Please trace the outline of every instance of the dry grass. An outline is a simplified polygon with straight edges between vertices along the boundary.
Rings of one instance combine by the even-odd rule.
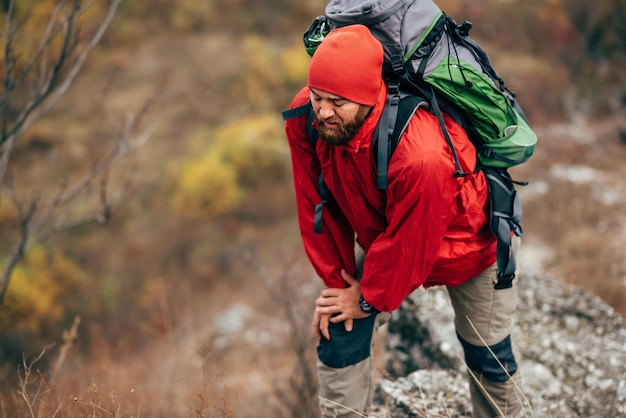
[[[0,417],[202,417],[315,416],[316,408],[303,406],[316,402],[312,371],[314,366],[314,343],[310,341],[312,331],[309,326],[309,307],[306,302],[300,303],[298,298],[310,296],[306,290],[312,278],[308,264],[301,259],[286,264],[295,270],[286,273],[282,264],[267,261],[268,251],[257,247],[258,263],[238,271],[250,278],[262,276],[262,280],[248,281],[245,288],[237,284],[218,284],[212,288],[214,293],[190,296],[188,309],[161,310],[161,321],[175,324],[143,347],[133,347],[123,353],[102,335],[96,342],[91,335],[90,358],[83,359],[78,346],[88,339],[83,334],[90,332],[90,326],[76,322],[75,327],[65,333],[64,342],[57,350],[54,346],[47,347],[35,358],[24,357],[15,373],[19,379],[13,387],[0,395]],[[232,306],[244,307],[244,327],[227,314]],[[292,296],[277,300],[270,296],[274,290]],[[279,319],[291,315],[294,322]],[[251,242],[246,248],[255,248]],[[303,379],[305,372],[311,376]]]

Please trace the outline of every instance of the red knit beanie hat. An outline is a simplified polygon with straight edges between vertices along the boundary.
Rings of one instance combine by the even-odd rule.
[[[324,39],[315,52],[311,60],[308,76],[308,86],[339,96],[353,102],[369,106],[375,105],[379,96],[382,80],[383,49],[381,44],[370,32],[368,28],[362,25],[350,25],[331,31]]]

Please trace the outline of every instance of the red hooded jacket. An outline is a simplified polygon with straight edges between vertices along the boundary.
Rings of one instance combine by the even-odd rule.
[[[378,309],[389,312],[397,308],[408,295],[420,286],[444,285],[453,286],[463,283],[491,266],[496,260],[496,239],[489,229],[488,216],[488,188],[482,171],[475,172],[476,151],[461,127],[446,116],[446,124],[455,147],[462,169],[472,174],[455,179],[453,158],[434,115],[420,108],[410,122],[388,165],[388,190],[377,189],[375,153],[371,149],[372,139],[387,97],[387,90],[383,85],[377,103],[357,134],[347,146],[331,146],[318,139],[315,150],[307,137],[306,116],[292,118],[286,122],[286,132],[291,151],[300,230],[306,252],[315,270],[328,287],[346,287],[341,275],[342,268],[355,275],[354,239],[366,252],[360,289],[366,301]],[[323,209],[322,234],[314,233],[314,208],[321,200],[318,187],[320,169],[333,198]],[[310,89],[304,88],[294,98],[291,108],[307,103]]]

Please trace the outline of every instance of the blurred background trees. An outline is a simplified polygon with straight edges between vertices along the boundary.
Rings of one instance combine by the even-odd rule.
[[[137,126],[148,108],[143,108],[136,115],[129,113],[123,122],[119,122],[113,112],[103,113],[112,125],[108,138],[96,131],[84,131],[80,141],[94,153],[90,158],[67,159],[63,148],[64,134],[71,129],[52,131],[54,125],[48,125],[48,132],[37,123],[46,118],[74,83],[89,54],[100,41],[117,11],[120,0],[107,2],[56,1],[4,2],[4,18],[2,22],[3,65],[1,72],[3,90],[0,99],[0,202],[2,209],[2,267],[0,279],[0,305],[9,293],[8,302],[2,306],[2,328],[5,332],[1,348],[10,356],[24,350],[30,339],[23,337],[54,331],[67,317],[65,298],[88,283],[78,266],[52,247],[45,248],[46,242],[54,235],[80,228],[92,223],[106,224],[127,199],[124,180],[117,184],[112,181],[112,167],[123,157],[145,142],[146,134],[142,133],[139,139],[135,138]],[[11,278],[17,275],[17,283],[10,288]],[[29,262],[19,266],[26,256]]]
[[[74,354],[65,362],[77,375],[74,388],[85,388],[79,370],[115,377],[112,364],[120,363],[128,386],[140,386],[151,371],[180,365],[171,363],[189,334],[196,353],[189,357],[204,367],[199,386],[222,382],[231,389],[214,388],[196,393],[241,411],[257,402],[270,402],[262,390],[246,392],[244,383],[232,377],[237,372],[292,369],[293,357],[255,334],[244,334],[253,340],[222,352],[214,347],[222,339],[213,320],[238,301],[250,306],[264,323],[284,312],[242,258],[252,250],[258,265],[269,267],[269,277],[280,277],[289,251],[301,255],[287,147],[280,115],[306,79],[308,56],[302,47],[302,34],[316,15],[322,14],[326,2],[227,0],[158,0],[150,1],[128,0],[121,2],[110,25],[62,96],[45,114],[19,132],[10,148],[3,144],[6,169],[0,177],[0,268],[7,270],[16,241],[21,243],[24,219],[35,202],[40,209],[73,186],[85,178],[84,196],[45,225],[68,225],[121,203],[106,228],[80,227],[26,244],[21,262],[11,267],[13,275],[0,311],[0,389],[10,391],[24,352],[33,357],[47,344],[58,341],[77,315],[82,318]],[[581,116],[607,126],[607,120],[623,117],[626,62],[625,1],[534,0],[530,1],[442,0],[437,3],[455,19],[473,21],[472,35],[483,45],[536,128],[574,124]],[[602,270],[609,283],[618,283],[625,274],[607,240],[593,240],[593,251],[580,250],[580,237],[567,232],[574,225],[557,217],[567,212],[588,238],[614,207],[592,212],[585,202],[563,208],[579,190],[561,187],[562,194],[551,194],[525,207],[526,234],[540,236],[556,248],[565,236],[567,244],[559,248],[558,263],[581,259],[580,253],[593,254],[593,261],[613,266]],[[59,0],[2,1],[2,43],[15,39],[13,50],[3,49],[0,73],[5,81],[11,71],[23,71],[45,33],[46,24]],[[624,170],[617,131],[608,131],[599,144],[565,146],[541,135],[536,164],[523,173],[525,179],[544,176],[549,162],[558,159]],[[25,79],[21,91],[2,85],[3,141],[36,90],[29,87],[43,79],[64,42],[53,37],[48,52]],[[77,28],[88,39],[94,36],[115,1],[68,1],[81,7]],[[92,170],[120,145],[150,132],[149,144],[96,172]],[[288,277],[302,293],[318,282],[306,268]],[[603,288],[616,308],[625,313],[623,288],[617,285]],[[568,270],[568,280],[583,283],[592,269],[577,266]],[[289,339],[278,330],[270,338],[290,349]],[[6,19],[9,15],[22,37],[11,38]],[[77,55],[86,50],[86,45],[78,36],[72,46]],[[162,401],[174,404],[185,396],[173,392]],[[177,347],[165,355],[158,348],[165,342]],[[603,151],[603,159],[592,157],[590,149]],[[235,390],[242,406],[232,406]],[[59,76],[69,76],[71,67],[64,67]]]

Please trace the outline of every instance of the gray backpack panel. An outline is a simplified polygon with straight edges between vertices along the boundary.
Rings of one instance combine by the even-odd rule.
[[[325,12],[327,17],[335,27],[339,27],[354,24],[362,24],[369,27],[375,37],[380,40],[384,47],[385,53],[385,61],[392,62],[394,57],[401,57],[406,60],[414,47],[422,42],[422,37],[429,32],[429,29],[442,13],[438,6],[431,0],[416,0],[412,1],[396,0],[383,1],[333,0],[326,7]]]

